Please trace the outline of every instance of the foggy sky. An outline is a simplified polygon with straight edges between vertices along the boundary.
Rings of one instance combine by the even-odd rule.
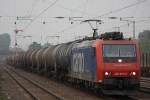
[[[137,21],[142,20],[149,20],[149,21],[145,21],[136,23],[136,38],[138,35],[138,33],[144,30],[150,30],[150,13],[149,8],[150,10],[150,0],[146,0],[142,3],[138,5],[122,10],[118,12],[109,14],[100,18],[99,16],[115,10],[137,2],[141,0],[58,0],[55,5],[54,5],[47,10],[39,16],[31,23],[31,20],[18,20],[17,21],[16,16],[26,17],[32,19],[33,19],[38,15],[46,8],[50,5],[56,1],[54,0],[0,0],[0,17],[0,30],[0,34],[5,33],[9,33],[11,36],[12,43],[11,44],[12,48],[14,45],[14,30],[17,29],[22,29],[23,31],[24,32],[19,32],[18,35],[27,36],[31,36],[33,37],[26,38],[20,37],[22,36],[17,36],[17,38],[18,46],[27,49],[27,47],[32,41],[36,41],[43,44],[47,42],[54,44],[70,41],[75,39],[86,35],[90,36],[92,32],[91,28],[88,23],[81,23],[81,21],[73,21],[74,20],[82,20],[95,18],[100,19],[104,22],[100,25],[98,25],[99,33],[105,32],[108,31],[114,31],[118,29],[113,27],[116,27],[121,26],[120,29],[123,33],[124,32],[127,37],[132,37],[132,32],[133,28],[131,22],[128,26],[126,21],[121,21],[118,19],[109,19],[107,18],[112,16],[119,17],[135,17],[133,18],[128,18],[128,20],[133,20]],[[75,18],[72,20],[70,20],[69,21],[69,17],[85,17],[80,19],[79,18]],[[54,18],[52,17],[61,17],[59,16],[65,17],[64,19],[60,19]],[[60,38],[54,37],[52,36],[60,36]],[[74,23],[72,24],[71,25],[71,21]],[[13,23],[16,22],[16,25]],[[45,22],[45,24],[42,23]]]

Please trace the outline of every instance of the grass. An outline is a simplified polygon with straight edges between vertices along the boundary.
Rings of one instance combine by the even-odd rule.
[[[1,75],[0,73],[0,100],[8,100],[6,96],[2,91],[2,86],[1,82],[3,81],[3,77],[2,79]]]

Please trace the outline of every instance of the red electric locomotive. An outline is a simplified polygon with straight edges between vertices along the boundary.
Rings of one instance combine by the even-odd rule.
[[[97,71],[97,82],[100,83],[101,83],[103,92],[109,94],[125,94],[130,95],[131,91],[133,93],[134,90],[138,90],[140,86],[140,53],[138,44],[136,40],[127,40],[123,39],[113,40],[111,37],[109,41],[109,39],[99,40],[96,41],[96,46],[95,44],[96,49],[96,53]]]

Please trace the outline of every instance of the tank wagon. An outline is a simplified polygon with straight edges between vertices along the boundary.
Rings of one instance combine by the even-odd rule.
[[[8,63],[17,66],[22,66],[32,71],[36,71],[38,73],[46,75],[50,77],[51,77],[76,84],[83,87],[89,87],[97,91],[101,90],[103,93],[108,94],[122,94],[129,95],[139,89],[140,85],[140,53],[138,44],[136,40],[124,39],[122,33],[114,32],[110,32],[103,35],[98,39],[89,39],[77,40],[72,42],[55,45],[47,48],[37,50],[29,51],[23,54],[22,59],[19,60],[20,63],[16,63],[14,62],[18,62],[15,56],[10,57],[7,59]]]
[[[142,53],[141,56],[141,75],[145,77],[149,77],[150,75],[150,52],[146,52],[148,53]]]

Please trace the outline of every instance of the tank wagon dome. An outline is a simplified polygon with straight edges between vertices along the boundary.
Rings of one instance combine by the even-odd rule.
[[[89,47],[94,46],[95,42],[100,39],[96,39],[98,40],[89,40],[91,41],[87,40],[83,41],[79,43],[77,43],[74,45],[72,49],[76,48]]]

